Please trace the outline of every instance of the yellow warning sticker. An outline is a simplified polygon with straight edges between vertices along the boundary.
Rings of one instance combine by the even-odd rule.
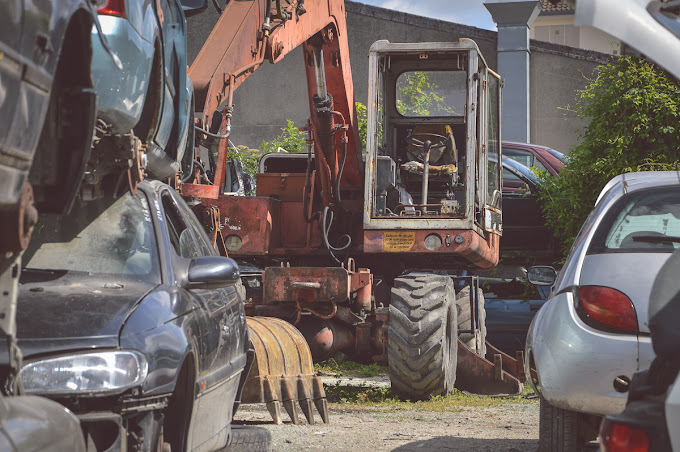
[[[390,252],[405,252],[411,250],[411,249],[415,243],[415,231],[385,231],[383,237],[383,251]]]

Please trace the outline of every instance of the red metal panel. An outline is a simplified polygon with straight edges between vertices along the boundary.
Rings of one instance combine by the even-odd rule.
[[[304,188],[306,179],[306,174],[286,173],[259,173],[257,176],[257,196],[273,196],[282,201],[292,201],[301,202],[303,199]]]
[[[284,302],[289,301],[320,302],[345,302],[350,296],[350,275],[346,269],[339,267],[270,267],[265,270],[264,279],[264,299],[265,303],[276,301]]]
[[[225,196],[216,199],[203,199],[203,204],[208,206],[215,205],[220,209],[220,222],[222,229],[222,235],[226,238],[231,235],[236,235],[242,239],[242,248],[234,252],[228,253],[233,257],[244,255],[267,255],[271,247],[279,247],[279,228],[274,226],[280,223],[280,202],[272,198]]]
[[[439,255],[444,254],[458,254],[477,266],[485,269],[494,267],[498,263],[499,249],[499,236],[495,234],[489,234],[488,241],[472,230],[366,230],[363,232],[364,238],[364,252],[368,253],[421,254]],[[428,250],[424,244],[426,236],[434,233],[438,234],[442,240],[442,246],[436,250]]]

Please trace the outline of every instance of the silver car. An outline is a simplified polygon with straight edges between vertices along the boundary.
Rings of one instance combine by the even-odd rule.
[[[527,369],[529,364],[537,370],[541,404],[540,450],[580,448],[584,443],[596,437],[600,416],[621,412],[625,407],[629,382],[634,372],[647,368],[654,357],[650,339],[647,313],[651,286],[659,270],[674,250],[680,247],[680,172],[640,172],[620,175],[612,179],[603,189],[593,210],[585,222],[558,277],[550,267],[533,267],[529,272],[529,280],[537,284],[554,285],[549,299],[534,318],[527,337],[526,349]]]

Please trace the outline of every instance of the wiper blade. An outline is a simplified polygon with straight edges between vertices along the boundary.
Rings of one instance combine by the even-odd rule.
[[[680,243],[680,237],[676,236],[669,236],[661,235],[663,236],[649,235],[640,235],[632,237],[632,240],[637,242],[658,243]]]

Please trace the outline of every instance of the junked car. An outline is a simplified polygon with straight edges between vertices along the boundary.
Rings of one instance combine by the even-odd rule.
[[[624,408],[631,378],[636,371],[648,367],[654,357],[647,312],[652,284],[659,270],[674,250],[680,248],[680,172],[639,172],[620,175],[614,178],[605,186],[576,239],[564,266],[556,280],[554,270],[547,267],[534,267],[529,270],[529,280],[535,284],[553,286],[551,296],[534,318],[527,339],[525,360],[537,370],[538,380],[535,389],[541,394],[540,447],[546,450],[568,446],[579,447],[596,436],[601,415],[620,413]]]
[[[162,450],[165,442],[173,451],[218,449],[226,444],[233,412],[245,380],[250,344],[244,309],[244,290],[235,261],[218,255],[192,211],[173,189],[158,181],[142,181],[134,195],[129,192],[117,199],[104,198],[77,205],[78,215],[42,217],[24,260],[17,318],[19,344],[25,357],[20,375],[27,393],[49,397],[71,409],[80,419],[89,450]]]
[[[24,191],[24,185],[30,178],[37,207],[46,212],[61,212],[68,209],[77,191],[82,170],[89,155],[95,111],[96,97],[93,91],[90,70],[92,47],[90,32],[93,26],[93,11],[89,2],[84,0],[53,0],[38,2],[10,1],[0,3],[0,129],[0,178],[6,183],[0,191],[0,208],[3,224],[16,222],[18,207]],[[7,233],[3,231],[2,241],[8,240]],[[96,30],[92,38],[99,41]]]
[[[97,96],[97,122],[93,152],[84,181],[83,197],[95,199],[120,184],[121,171],[128,173],[127,184],[133,189],[146,172],[155,179],[166,180],[181,169],[189,173],[193,162],[193,119],[194,115],[193,86],[187,72],[186,47],[186,15],[203,11],[206,1],[186,1],[187,7],[178,0],[164,0],[153,2],[143,2],[135,0],[110,0],[97,12],[109,45],[121,61],[122,69],[118,69],[99,43],[95,43],[92,64],[92,75]]]

